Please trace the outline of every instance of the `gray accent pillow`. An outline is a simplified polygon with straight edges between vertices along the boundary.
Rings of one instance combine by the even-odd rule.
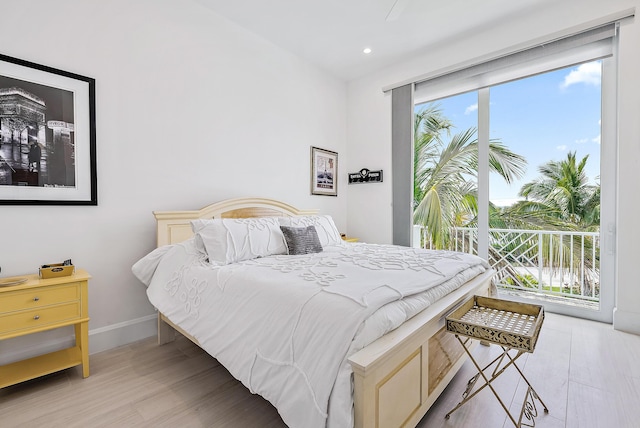
[[[284,236],[288,249],[288,254],[293,255],[298,255],[322,252],[323,248],[321,244],[315,227],[313,225],[305,227],[296,227],[280,226]]]

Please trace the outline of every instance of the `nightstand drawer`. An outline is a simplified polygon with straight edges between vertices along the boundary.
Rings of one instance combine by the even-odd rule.
[[[0,314],[21,310],[35,308],[73,301],[80,300],[80,283],[73,283],[56,286],[41,287],[25,290],[4,293],[0,298]]]
[[[81,318],[81,306],[80,301],[68,303],[29,310],[0,315],[0,337],[5,334],[23,330],[36,330],[47,326]]]

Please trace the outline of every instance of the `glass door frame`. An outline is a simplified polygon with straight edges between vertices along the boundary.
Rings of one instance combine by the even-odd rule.
[[[615,51],[613,56],[602,60],[602,64],[600,172],[601,196],[600,249],[600,290],[599,309],[589,309],[545,301],[538,301],[550,312],[603,322],[612,323],[615,304],[616,280],[616,263],[615,250],[616,246],[617,190],[617,154],[618,150],[617,131],[617,56]],[[490,106],[490,88],[477,89],[478,95],[478,255],[488,261],[489,235],[489,160]],[[509,295],[509,299],[531,302],[532,298],[528,298]]]

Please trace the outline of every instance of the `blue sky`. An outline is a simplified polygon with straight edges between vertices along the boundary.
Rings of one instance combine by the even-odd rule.
[[[575,150],[578,160],[589,154],[586,170],[590,182],[595,183],[599,172],[600,155],[601,75],[601,63],[596,61],[543,74],[495,86],[490,89],[490,135],[492,139],[499,139],[513,151],[524,156],[528,162],[527,172],[522,179],[509,186],[499,176],[492,174],[490,178],[490,200],[499,205],[508,205],[517,199],[517,194],[522,185],[539,177],[538,166],[552,160],[565,160],[568,152]],[[471,127],[477,127],[477,91],[436,101],[446,117],[454,123],[455,128],[452,133],[461,132]]]

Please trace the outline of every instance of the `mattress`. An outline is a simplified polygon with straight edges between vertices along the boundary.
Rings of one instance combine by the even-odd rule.
[[[488,269],[485,261],[473,255],[444,251],[432,251],[395,246],[358,243],[326,247],[319,253],[300,255],[274,255],[223,265],[211,264],[193,240],[158,248],[135,264],[132,271],[146,286],[150,302],[175,324],[197,339],[205,351],[212,355],[252,392],[259,394],[272,403],[288,427],[353,427],[352,375],[348,357],[398,326],[436,301]]]

